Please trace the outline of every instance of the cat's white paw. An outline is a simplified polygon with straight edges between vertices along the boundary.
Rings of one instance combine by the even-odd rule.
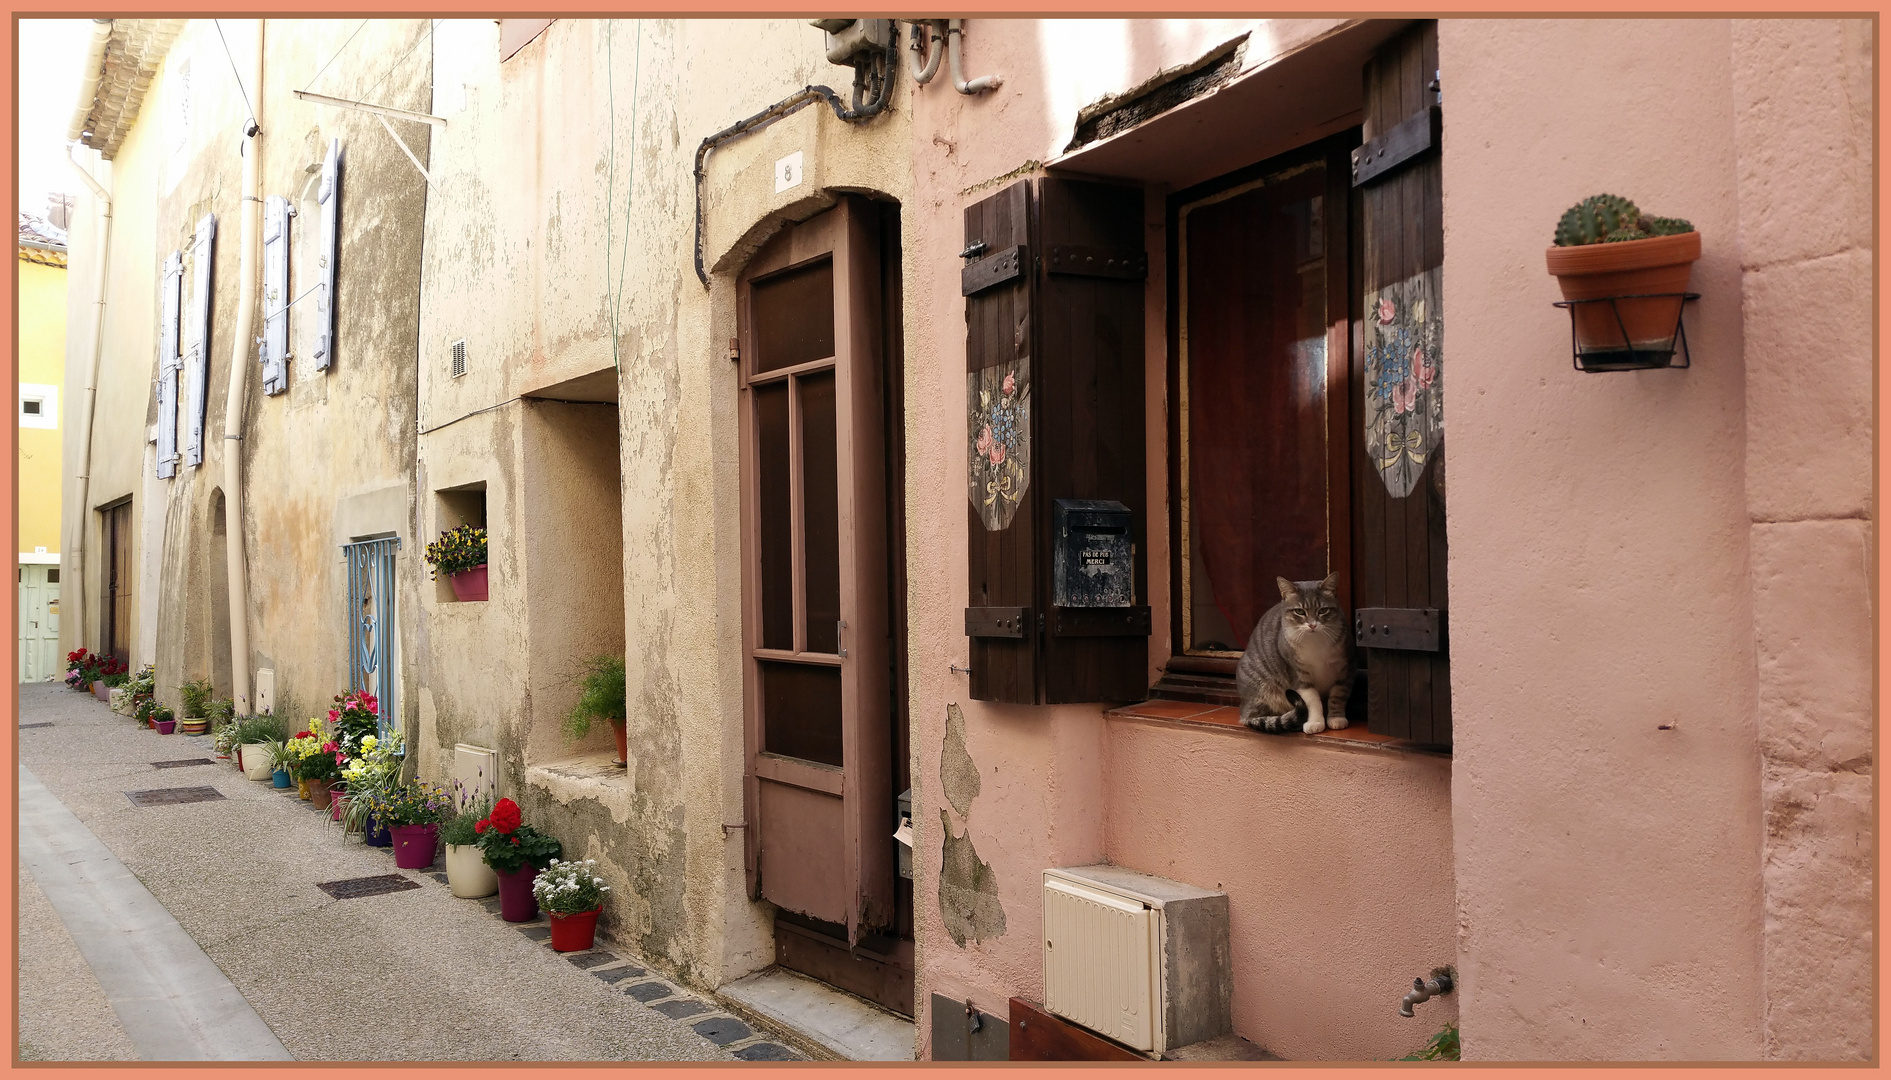
[[[1333,730],[1340,730],[1349,727],[1349,719],[1343,714],[1336,714],[1328,717],[1326,721],[1327,728]]]
[[[1314,718],[1306,721],[1303,727],[1303,732],[1310,735],[1322,733],[1328,726],[1320,719]]]

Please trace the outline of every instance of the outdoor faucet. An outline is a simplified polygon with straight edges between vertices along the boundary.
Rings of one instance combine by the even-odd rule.
[[[1402,999],[1399,1009],[1399,1014],[1404,1017],[1414,1017],[1413,1006],[1437,996],[1451,993],[1454,987],[1452,976],[1448,970],[1441,969],[1433,971],[1433,977],[1429,979],[1414,978],[1412,991]]]

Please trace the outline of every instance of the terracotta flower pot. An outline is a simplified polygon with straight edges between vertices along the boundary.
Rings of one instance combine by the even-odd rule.
[[[486,601],[488,597],[488,564],[481,564],[475,568],[449,575],[449,580],[456,598],[461,601]]]
[[[498,880],[492,869],[484,863],[482,851],[475,845],[459,845],[447,844],[446,849],[446,871],[452,896],[463,898],[480,898],[492,895],[498,889]]]
[[[307,781],[309,793],[309,800],[317,810],[329,809],[331,805],[331,781],[324,779],[311,779]]]
[[[433,864],[437,852],[438,826],[433,824],[421,825],[400,825],[391,827],[396,866],[401,869],[426,869]]]
[[[601,907],[587,912],[569,914],[549,913],[551,947],[557,952],[571,952],[587,950],[593,947],[597,920],[601,912]]]
[[[627,766],[627,724],[625,720],[612,720],[611,723],[615,740],[617,756],[616,760],[618,764]]]
[[[1701,255],[1701,236],[1695,231],[1676,235],[1612,243],[1550,247],[1545,255],[1549,272],[1556,277],[1565,300],[1579,301],[1618,297],[1642,297],[1607,303],[1578,304],[1574,309],[1577,342],[1585,353],[1595,350],[1670,350],[1683,302],[1679,295],[1645,296],[1649,294],[1678,294],[1687,292],[1692,265]]]
[[[539,872],[538,868],[527,864],[514,871],[504,872],[496,871],[498,891],[501,902],[501,912],[504,922],[524,922],[533,919],[538,914],[538,906],[532,891],[532,884]]]

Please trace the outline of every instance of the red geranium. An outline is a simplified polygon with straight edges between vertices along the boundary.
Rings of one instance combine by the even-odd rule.
[[[487,820],[490,825],[502,834],[510,834],[520,827],[521,821],[521,814],[518,806],[511,800],[502,798],[496,803]]]
[[[306,729],[302,731],[298,732],[295,738],[299,739],[312,737],[312,733]]]

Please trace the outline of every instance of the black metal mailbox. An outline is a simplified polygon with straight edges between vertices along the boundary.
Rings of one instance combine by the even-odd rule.
[[[1135,604],[1134,555],[1131,528],[1131,510],[1121,502],[1102,500],[1060,499],[1054,500],[1054,565],[1053,590],[1055,606],[1071,608],[1128,608]]]

